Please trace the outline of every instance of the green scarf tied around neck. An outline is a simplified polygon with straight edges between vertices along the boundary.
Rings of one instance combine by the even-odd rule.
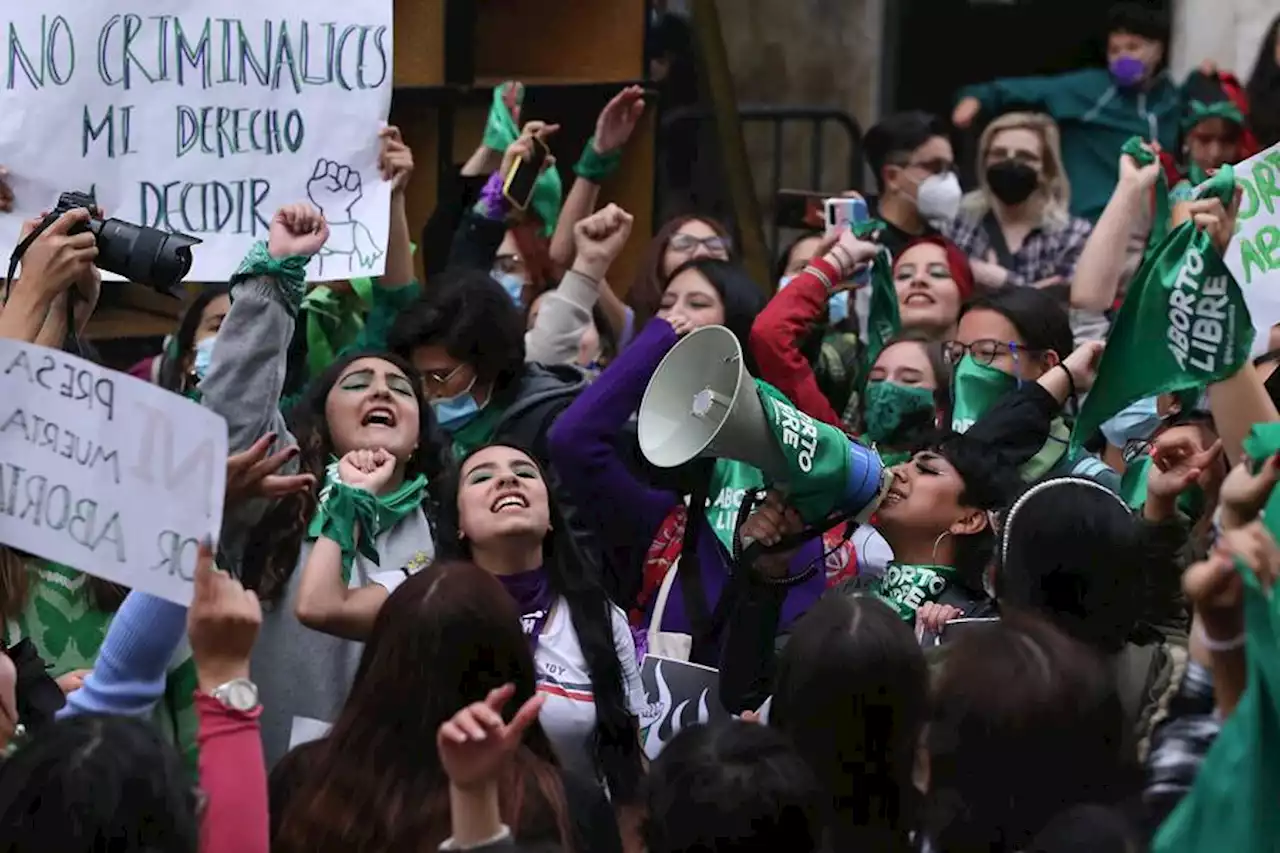
[[[523,104],[524,85],[508,81],[495,87],[483,138],[483,145],[491,150],[503,152],[520,137],[520,129],[503,99],[503,91],[507,85],[517,86],[517,104]],[[551,167],[544,170],[535,183],[530,207],[543,222],[543,236],[550,238],[555,229],[563,199],[563,185],[557,168]]]
[[[914,625],[916,612],[923,604],[936,602],[955,578],[956,571],[953,567],[936,565],[909,565],[891,562],[875,586],[875,594],[893,609],[907,624]]]
[[[344,582],[349,583],[351,567],[358,552],[377,566],[380,560],[375,543],[380,534],[391,529],[421,505],[427,482],[422,474],[382,497],[343,483],[338,476],[339,459],[333,458],[326,469],[326,481],[320,492],[319,504],[310,524],[308,534],[311,540],[323,536],[337,542],[341,549]],[[361,534],[358,546],[356,542],[357,524]]]

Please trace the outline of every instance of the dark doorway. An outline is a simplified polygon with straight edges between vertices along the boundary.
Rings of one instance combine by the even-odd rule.
[[[886,48],[882,65],[882,115],[905,109],[924,109],[949,118],[957,90],[965,85],[1002,77],[1055,74],[1103,64],[1105,57],[1105,33],[1107,13],[1115,0],[886,0]],[[969,177],[974,141],[982,128],[974,128],[956,141],[962,177]],[[1169,9],[1169,0],[1146,0],[1151,5]]]

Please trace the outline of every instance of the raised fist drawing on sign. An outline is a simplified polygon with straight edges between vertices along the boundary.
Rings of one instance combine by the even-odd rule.
[[[318,274],[323,274],[325,263],[336,256],[345,256],[345,271],[351,274],[365,274],[383,254],[368,227],[353,217],[353,207],[364,197],[360,173],[354,168],[320,157],[307,184],[308,196],[324,215],[330,227],[330,239],[315,257]],[[338,257],[331,262],[343,263],[343,257]]]

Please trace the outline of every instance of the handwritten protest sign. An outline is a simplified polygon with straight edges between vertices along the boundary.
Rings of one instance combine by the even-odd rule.
[[[228,433],[223,419],[191,401],[164,389],[59,351],[0,338],[0,543],[185,605],[190,602],[198,541],[207,534],[217,534],[222,520]]]
[[[1267,150],[1235,166],[1236,181],[1243,191],[1235,236],[1228,250],[1226,259],[1228,267],[1240,285],[1256,331],[1252,354],[1257,355],[1269,349],[1269,329],[1280,321],[1280,142]]]
[[[719,702],[718,670],[705,666],[654,655],[646,655],[641,666],[641,679],[645,690],[647,703],[640,717],[641,739],[646,756],[651,760],[656,759],[665,745],[683,729],[689,726],[713,722],[730,717]]]
[[[0,257],[11,254],[23,221],[53,207],[61,191],[94,189],[108,216],[201,238],[189,280],[226,281],[254,241],[265,238],[273,212],[283,204],[309,200],[322,210],[331,226],[330,240],[308,269],[312,281],[382,274],[388,233],[390,186],[377,173],[378,133],[388,115],[392,86],[392,0],[169,0],[157,8],[113,2],[44,1],[7,4],[2,16],[5,63],[0,65],[0,162],[7,169],[16,198],[15,212],[0,217]]]

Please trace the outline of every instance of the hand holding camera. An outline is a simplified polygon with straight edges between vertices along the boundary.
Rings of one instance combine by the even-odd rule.
[[[318,209],[306,203],[297,203],[281,207],[272,218],[269,231],[268,250],[272,258],[281,259],[293,256],[312,257],[323,247],[329,236],[329,227],[324,217]]]
[[[25,289],[29,287],[46,298],[52,298],[65,291],[73,284],[92,275],[98,251],[95,235],[86,229],[92,215],[86,208],[75,208],[64,212],[30,244],[23,256],[19,287]]]

